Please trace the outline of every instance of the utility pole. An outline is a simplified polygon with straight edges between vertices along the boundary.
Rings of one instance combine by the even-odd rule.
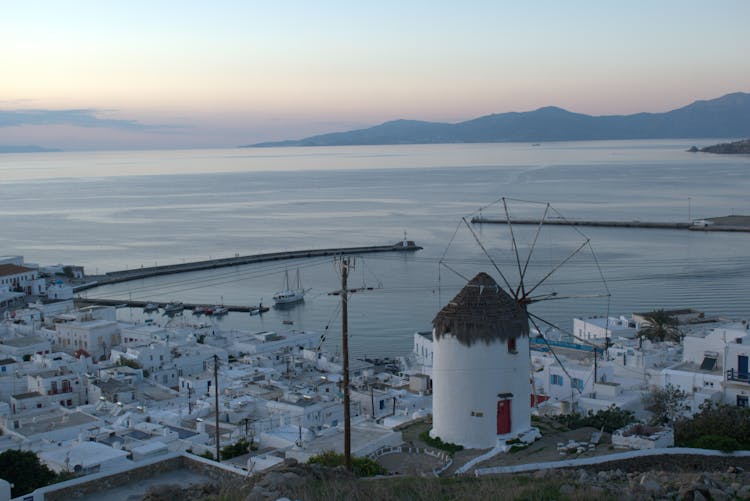
[[[371,409],[372,407],[372,418],[374,421],[375,417],[374,396],[374,394],[373,386],[371,384],[370,386],[371,407]]]
[[[192,403],[191,398],[192,388],[190,384],[188,384],[188,389],[187,387],[188,393],[187,397],[188,401],[188,407],[189,415],[192,414]]]
[[[345,257],[341,259],[341,267],[342,287],[341,291],[342,303],[342,341],[343,363],[343,378],[345,434],[344,441],[345,466],[347,470],[352,471],[351,458],[351,425],[350,406],[349,383],[349,367],[348,344],[348,296],[347,281],[350,264],[353,268],[349,258]]]
[[[219,397],[218,374],[218,368],[219,364],[218,355],[214,354],[213,356],[214,360],[214,380],[215,402],[215,423],[216,461],[219,462],[221,461],[220,452],[220,440],[219,417]]]
[[[355,262],[353,258],[345,257],[340,257],[340,263],[342,286],[340,290],[329,292],[328,295],[341,295],[342,301],[342,346],[343,368],[343,383],[345,438],[344,444],[345,466],[351,472],[351,422],[349,384],[349,364],[348,341],[348,298],[351,293],[363,291],[371,291],[377,288],[362,286],[364,287],[349,289],[347,287],[347,281],[349,273],[355,266]]]
[[[597,352],[597,347],[595,346],[593,347],[594,365],[594,383],[598,383],[598,373]]]

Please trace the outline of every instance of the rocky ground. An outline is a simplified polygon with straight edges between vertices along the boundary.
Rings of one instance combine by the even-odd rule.
[[[201,499],[233,501],[259,501],[283,499],[316,500],[372,500],[507,499],[595,500],[604,499],[635,500],[711,500],[750,499],[750,473],[738,465],[715,471],[676,471],[671,462],[669,470],[629,471],[635,464],[624,465],[626,469],[610,469],[598,471],[589,469],[547,470],[524,475],[507,475],[483,478],[465,477],[447,479],[389,476],[370,479],[358,479],[341,468],[327,468],[316,465],[296,464],[289,460],[283,467],[249,479],[245,484],[234,486],[207,486],[189,489],[173,488],[150,492],[143,499],[149,501],[173,501],[177,499]]]

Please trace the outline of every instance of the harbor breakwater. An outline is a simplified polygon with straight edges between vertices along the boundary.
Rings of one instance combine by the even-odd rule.
[[[694,231],[750,232],[750,221],[743,221],[738,224],[727,224],[716,221],[724,218],[715,218],[703,220],[697,220],[690,222],[654,222],[634,220],[626,221],[587,220],[555,218],[545,219],[512,219],[475,217],[471,219],[472,224],[500,224],[523,225],[537,225],[541,224],[548,225],[629,228],[662,229],[676,229]]]
[[[315,249],[277,252],[221,258],[167,265],[129,269],[109,272],[103,275],[87,277],[88,281],[73,288],[76,293],[100,286],[117,283],[165,275],[235,266],[272,261],[314,257],[338,256],[385,252],[411,252],[423,249],[412,241],[402,241],[389,245]]]

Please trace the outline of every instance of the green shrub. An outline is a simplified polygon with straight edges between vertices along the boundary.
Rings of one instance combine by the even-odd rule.
[[[228,459],[236,457],[248,453],[250,444],[245,438],[242,438],[234,444],[228,445],[221,449],[221,459]]]
[[[725,404],[716,404],[707,400],[700,408],[699,412],[689,418],[684,418],[675,422],[675,446],[696,446],[697,441],[703,437],[708,436],[724,437],[732,439],[737,442],[736,449],[750,450],[750,408],[743,408]]]
[[[38,457],[34,452],[10,449],[0,453],[0,471],[3,478],[13,485],[12,490],[12,496],[17,497],[30,492],[40,487],[56,482],[56,474],[40,461]]]
[[[734,438],[725,436],[711,435],[704,435],[693,441],[692,440],[691,446],[697,448],[719,450],[725,452],[731,452],[742,448],[739,442]]]
[[[604,429],[604,431],[610,433],[635,421],[635,417],[633,412],[620,409],[619,407],[613,405],[604,410],[600,410],[595,413],[590,411],[585,415],[575,413],[555,416],[555,420],[571,429],[575,429],[583,427],[591,427],[599,429]]]
[[[447,452],[452,456],[456,452],[463,450],[463,446],[451,443],[444,442],[438,437],[432,438],[429,434],[429,430],[426,430],[420,433],[419,438],[427,444],[433,447],[443,450]]]
[[[355,475],[359,477],[366,477],[386,474],[387,472],[380,464],[369,458],[352,456],[352,470]],[[345,459],[344,455],[331,450],[327,450],[318,455],[310,457],[308,463],[313,464],[317,464],[328,467],[335,467],[345,465]]]

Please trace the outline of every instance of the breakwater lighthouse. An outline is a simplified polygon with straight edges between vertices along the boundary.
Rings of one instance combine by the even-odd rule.
[[[526,311],[486,273],[478,273],[433,319],[433,426],[430,436],[469,448],[493,448],[498,442],[498,438],[512,438],[530,430],[531,398],[528,319]]]

